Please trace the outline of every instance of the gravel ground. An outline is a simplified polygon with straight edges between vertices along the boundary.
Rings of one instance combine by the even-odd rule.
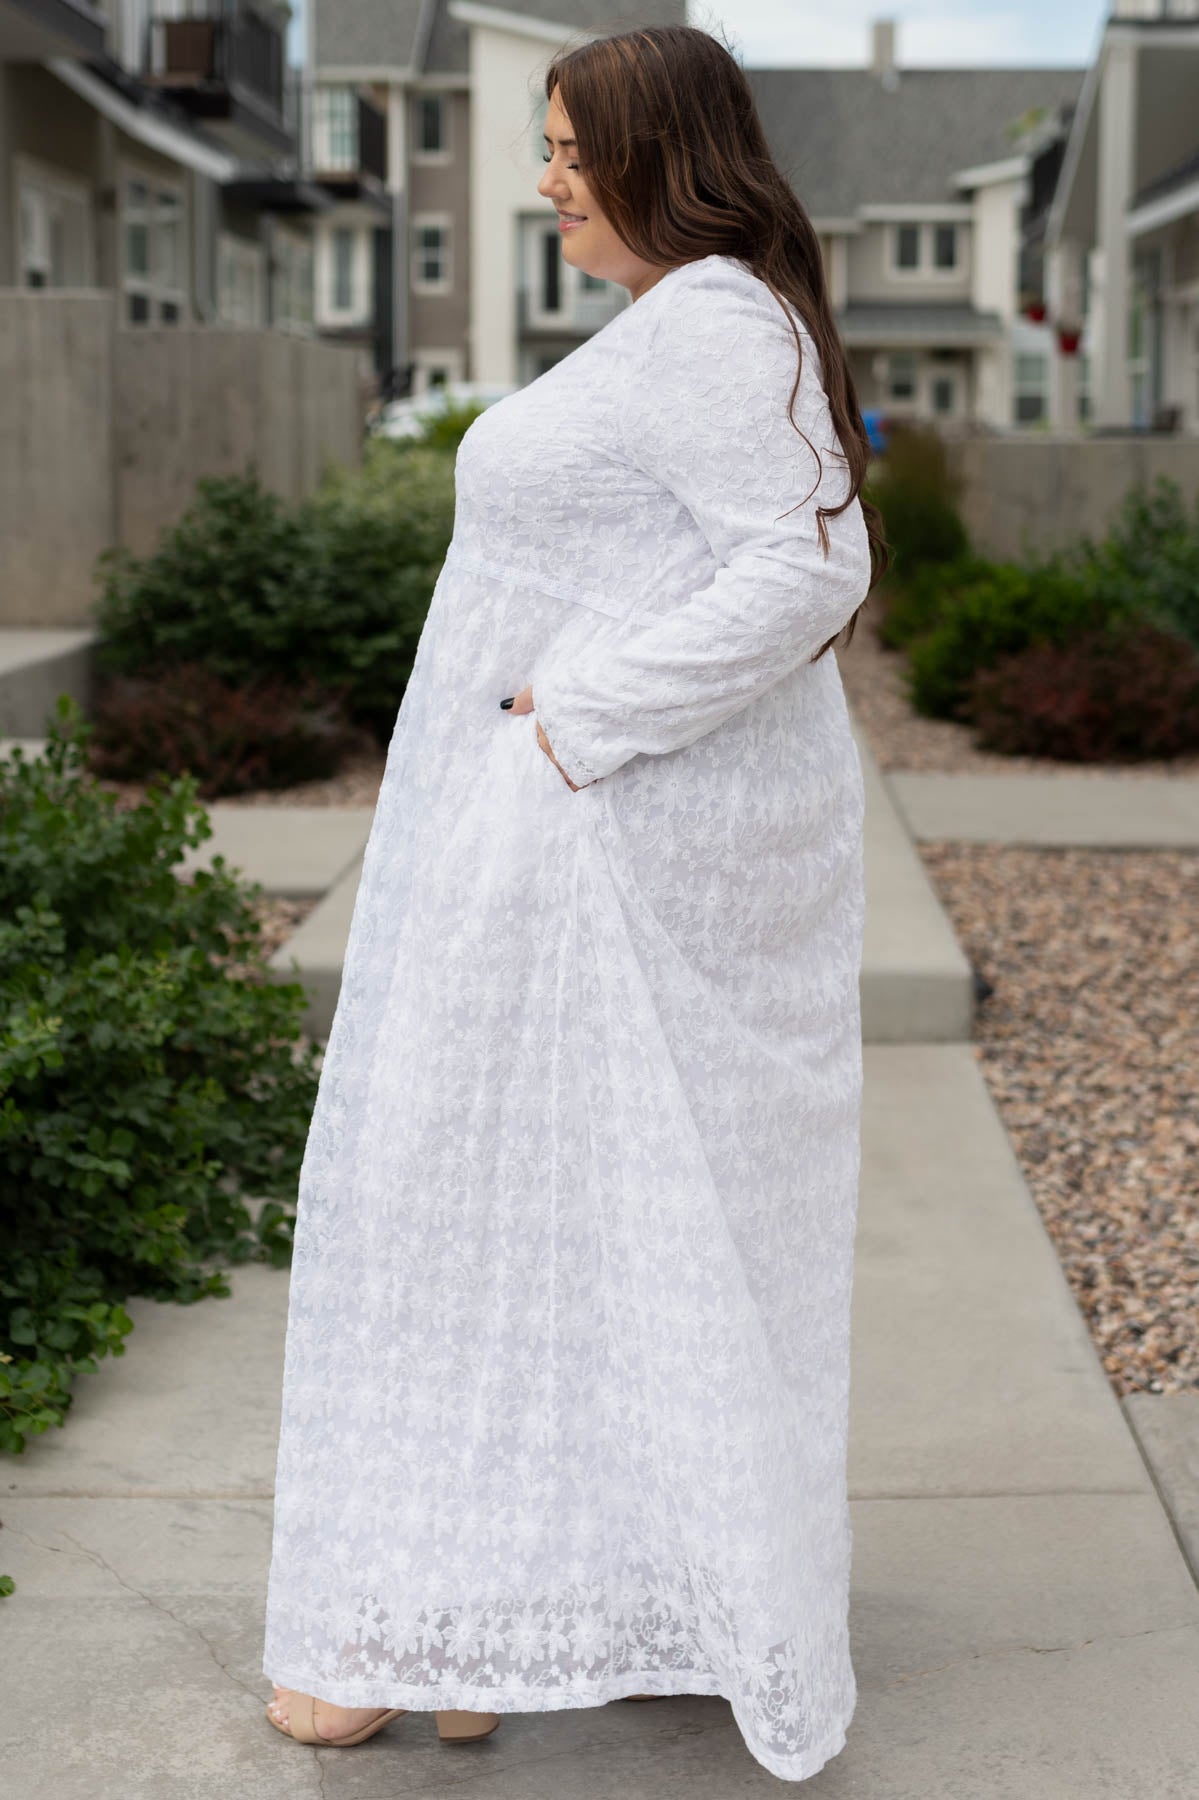
[[[261,943],[266,956],[273,954],[298,928],[319,903],[316,899],[303,900],[262,896],[256,903],[254,909],[263,925]]]
[[[1195,948],[1199,912],[1199,855],[1189,853],[1034,849],[938,842],[918,847],[970,962],[995,988],[978,1008],[976,1055],[1115,1392],[1172,1393],[1199,1387],[1199,1119],[1194,1096],[1199,1057],[1199,958]]]
[[[835,651],[847,698],[881,769],[972,774],[1016,773],[1106,775],[1116,770],[1124,776],[1199,776],[1199,756],[1152,762],[1109,764],[1068,763],[1045,758],[1007,756],[975,749],[970,726],[923,718],[913,713],[901,683],[906,660],[903,652],[884,649],[877,641],[871,602],[867,603],[848,648],[838,644]]]

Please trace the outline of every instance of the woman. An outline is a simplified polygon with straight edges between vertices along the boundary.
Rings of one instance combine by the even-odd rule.
[[[859,1163],[862,778],[832,645],[867,596],[877,533],[859,497],[867,446],[808,218],[771,162],[743,73],[723,45],[691,27],[659,27],[602,38],[558,57],[548,70],[544,195],[560,212],[564,260],[627,288],[632,301],[577,350],[473,422],[458,454],[456,523],[389,750],[301,1181],[290,1304],[264,1671],[277,1684],[271,1722],[308,1742],[357,1743],[404,1710],[436,1710],[444,1739],[483,1737],[503,1715],[676,1694],[724,1695],[757,1761],[783,1779],[804,1780],[842,1747],[857,1693],[846,1640],[850,1530],[845,1489],[849,1302]]]

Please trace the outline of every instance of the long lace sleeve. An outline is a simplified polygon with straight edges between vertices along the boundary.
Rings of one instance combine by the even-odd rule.
[[[624,453],[630,464],[665,488],[664,529],[686,507],[719,563],[714,579],[661,617],[544,668],[533,679],[533,704],[559,764],[579,787],[612,772],[637,753],[661,754],[686,746],[747,705],[842,629],[867,593],[870,576],[869,542],[859,504],[826,521],[831,545],[827,559],[818,539],[816,507],[843,499],[848,480],[821,381],[814,343],[802,332],[803,366],[793,416],[821,456],[821,483],[815,457],[786,414],[798,356],[790,328],[769,291],[748,303],[744,292],[696,285],[657,318],[631,374],[622,414]]]

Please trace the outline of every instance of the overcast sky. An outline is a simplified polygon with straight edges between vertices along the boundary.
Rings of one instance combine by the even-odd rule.
[[[915,66],[960,65],[1087,66],[1094,57],[1107,0],[961,0],[956,4],[914,1],[890,8],[870,0],[691,0],[688,21],[723,38],[745,66],[861,66],[866,60],[870,20],[883,15],[896,17],[899,61]],[[289,37],[291,61],[303,60],[302,0],[293,0],[296,10]],[[548,19],[554,16],[553,0],[543,0],[536,10]],[[629,16],[635,16],[635,0],[629,0]]]

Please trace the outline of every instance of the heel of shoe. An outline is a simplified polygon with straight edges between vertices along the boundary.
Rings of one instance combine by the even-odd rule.
[[[500,1722],[500,1715],[457,1710],[440,1710],[435,1713],[440,1741],[451,1743],[461,1743],[473,1741],[489,1736],[496,1730]]]

